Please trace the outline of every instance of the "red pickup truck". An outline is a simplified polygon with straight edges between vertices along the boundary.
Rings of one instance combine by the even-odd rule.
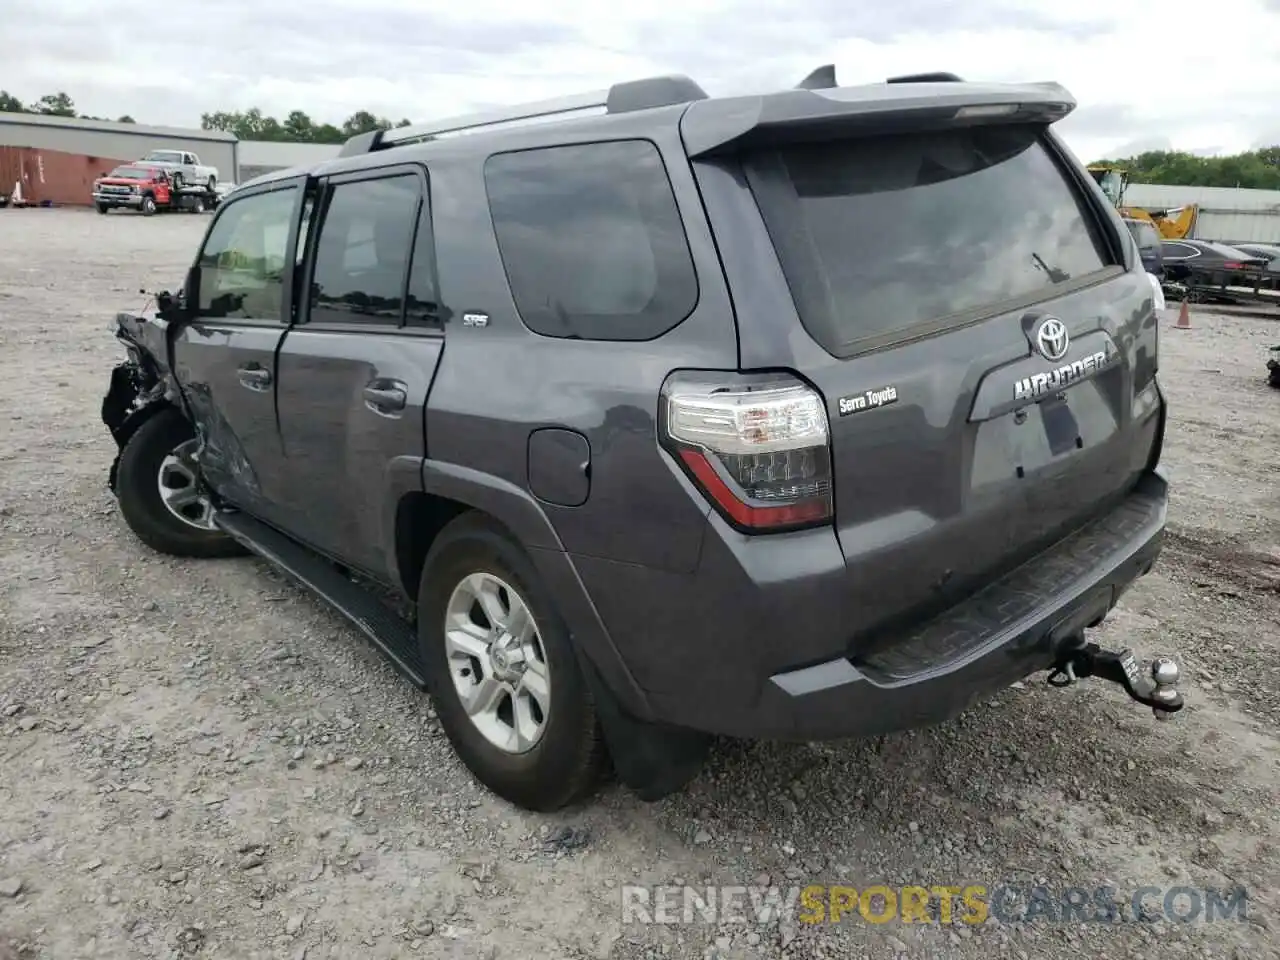
[[[95,180],[92,195],[98,213],[105,214],[117,207],[134,209],[147,216],[166,209],[186,209],[196,213],[201,213],[216,202],[216,196],[205,196],[205,187],[174,187],[170,173],[163,168],[138,164],[129,164],[118,167],[108,174]]]

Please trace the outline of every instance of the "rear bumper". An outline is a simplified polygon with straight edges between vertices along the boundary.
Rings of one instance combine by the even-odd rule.
[[[1051,667],[1062,644],[1101,622],[1131,584],[1150,570],[1161,550],[1167,507],[1167,485],[1161,476],[1150,473],[1119,507],[881,653],[855,661],[843,658],[771,676],[759,706],[760,721],[774,735],[815,739],[872,734],[930,725],[952,718],[973,703],[1034,672]]]
[[[768,556],[773,562],[753,571],[757,578],[720,595],[697,577],[664,577],[653,583],[637,569],[575,557],[584,583],[648,704],[651,720],[727,736],[792,740],[837,739],[928,726],[950,719],[980,699],[1054,663],[1059,646],[1102,620],[1131,584],[1151,569],[1161,549],[1167,506],[1167,484],[1158,473],[1144,473],[1133,492],[1114,509],[978,593],[874,652],[839,657],[841,624],[852,622],[857,611],[829,607],[841,597],[839,559],[824,556],[821,538],[795,537],[796,556],[777,554],[792,547],[791,541],[777,540]],[[761,579],[773,574],[774,581],[761,590]]]

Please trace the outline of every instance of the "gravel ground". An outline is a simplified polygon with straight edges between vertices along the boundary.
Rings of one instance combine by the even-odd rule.
[[[487,795],[453,757],[428,704],[332,613],[252,559],[184,563],[150,553],[128,533],[104,484],[114,446],[99,418],[100,397],[119,352],[106,327],[115,310],[142,307],[138,287],[176,284],[208,219],[0,210],[0,858],[0,957],[564,958],[721,957],[1278,957],[1278,724],[1280,720],[1280,502],[1275,481],[1280,395],[1264,386],[1266,349],[1280,338],[1275,321],[1195,313],[1193,330],[1164,333],[1162,378],[1173,405],[1166,459],[1174,484],[1170,542],[1156,571],[1137,586],[1099,634],[1101,643],[1178,656],[1188,680],[1188,709],[1160,724],[1115,688],[1095,682],[1056,692],[1034,677],[939,729],[855,742],[817,745],[723,744],[703,777],[681,795],[651,806],[610,785],[590,805],[553,818],[524,814]],[[1044,884],[1055,896],[1067,887],[1115,887],[1122,911],[1117,923],[1054,922],[1044,915],[975,925],[769,922],[624,925],[619,900],[623,884],[699,884]],[[1136,922],[1128,905],[1140,886],[1248,887],[1247,920]]]

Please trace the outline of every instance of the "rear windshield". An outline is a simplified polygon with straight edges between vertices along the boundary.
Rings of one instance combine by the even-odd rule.
[[[994,126],[778,147],[747,157],[748,175],[806,329],[830,352],[841,355],[946,328],[982,316],[1057,295],[1098,273],[1112,262],[1092,217],[1084,215],[1078,196],[1040,139],[1042,130],[1027,126]]]

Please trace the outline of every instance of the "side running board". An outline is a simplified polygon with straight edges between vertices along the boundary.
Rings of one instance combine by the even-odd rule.
[[[219,511],[215,516],[215,524],[250,550],[288,574],[331,605],[372,641],[400,672],[421,689],[426,689],[425,670],[415,629],[370,592],[350,580],[329,561],[269,526],[239,512]]]

